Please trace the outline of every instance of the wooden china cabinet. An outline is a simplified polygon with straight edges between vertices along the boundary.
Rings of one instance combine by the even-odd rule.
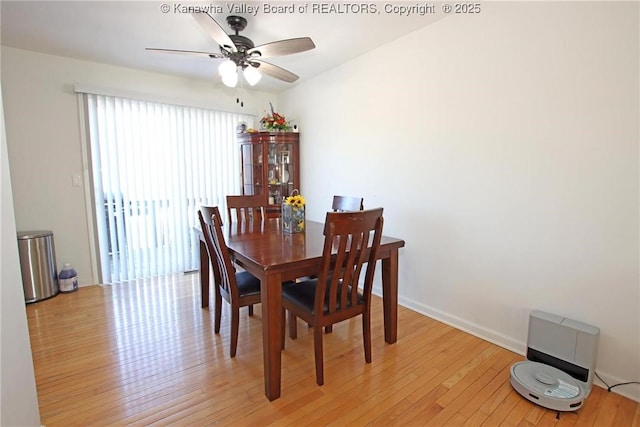
[[[280,215],[283,197],[290,196],[294,189],[300,190],[299,149],[299,132],[248,132],[237,135],[241,150],[241,175],[242,191],[244,195],[260,195],[264,196],[267,217],[276,217]]]

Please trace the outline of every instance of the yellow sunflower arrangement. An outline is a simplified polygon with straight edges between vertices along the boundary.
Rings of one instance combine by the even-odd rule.
[[[305,198],[294,189],[294,192],[284,200],[282,207],[282,211],[283,231],[290,233],[294,233],[303,232],[305,228]]]
[[[305,206],[305,200],[303,196],[298,194],[299,195],[292,195],[286,198],[285,200],[285,204],[292,205],[293,209],[298,209]]]

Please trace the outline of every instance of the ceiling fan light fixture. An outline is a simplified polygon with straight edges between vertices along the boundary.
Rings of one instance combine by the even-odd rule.
[[[232,75],[236,74],[237,65],[231,60],[229,59],[227,60],[226,60],[220,64],[218,70],[220,74],[223,78],[225,77],[229,77]]]
[[[256,85],[260,80],[262,76],[260,72],[254,67],[249,65],[245,68],[243,72],[244,76],[248,83],[252,86]]]
[[[236,74],[226,76],[222,76],[222,80],[223,84],[227,86],[232,88],[236,87],[236,86],[238,82],[238,75]]]
[[[220,64],[218,70],[221,76],[223,84],[229,87],[236,87],[238,80],[237,69],[237,65],[231,60],[226,60]]]

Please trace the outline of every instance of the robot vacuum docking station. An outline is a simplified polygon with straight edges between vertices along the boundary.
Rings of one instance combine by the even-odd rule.
[[[510,382],[514,389],[527,400],[549,409],[560,411],[574,411],[580,409],[591,390],[594,377],[599,335],[599,328],[584,323],[536,310],[530,313],[527,344],[527,360],[515,363],[510,370]]]

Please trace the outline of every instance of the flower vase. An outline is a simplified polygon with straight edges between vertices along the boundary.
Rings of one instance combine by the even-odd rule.
[[[304,232],[305,226],[305,206],[296,207],[292,205],[284,203],[282,206],[282,216],[283,230],[288,233],[297,233]]]

